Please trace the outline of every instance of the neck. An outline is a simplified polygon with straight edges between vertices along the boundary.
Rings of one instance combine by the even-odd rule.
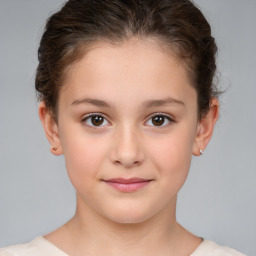
[[[74,244],[73,248],[78,248],[79,252],[77,255],[119,255],[165,255],[164,250],[167,252],[166,255],[171,255],[170,252],[177,252],[178,244],[182,242],[182,238],[186,232],[176,221],[175,211],[176,199],[166,210],[143,222],[130,224],[118,223],[110,220],[96,213],[79,202],[80,200],[78,197],[78,206],[75,216],[66,224],[67,230]],[[162,254],[158,251],[162,249]]]

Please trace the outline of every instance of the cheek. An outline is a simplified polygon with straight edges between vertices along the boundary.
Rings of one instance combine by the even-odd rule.
[[[91,184],[89,179],[97,179],[101,165],[104,160],[106,150],[103,145],[107,145],[102,142],[100,138],[96,136],[89,136],[82,132],[76,132],[71,134],[72,129],[68,129],[63,132],[63,137],[62,144],[65,158],[66,166],[67,171],[70,179],[75,188],[83,187],[86,183]]]
[[[172,182],[174,188],[176,184],[176,186],[178,187],[182,186],[185,181],[189,171],[192,156],[192,152],[194,137],[193,133],[186,128],[184,130],[181,126],[178,130],[166,136],[161,139],[158,139],[158,142],[152,141],[152,145],[148,147],[151,148],[150,155],[153,163],[159,171],[159,175],[165,177],[162,182],[165,182],[167,186]]]

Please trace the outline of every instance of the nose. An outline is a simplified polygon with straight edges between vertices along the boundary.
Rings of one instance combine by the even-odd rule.
[[[135,129],[129,128],[123,128],[116,132],[111,153],[111,160],[114,164],[124,166],[122,167],[129,168],[137,166],[138,166],[142,164],[145,158],[141,136],[137,133],[136,133]]]

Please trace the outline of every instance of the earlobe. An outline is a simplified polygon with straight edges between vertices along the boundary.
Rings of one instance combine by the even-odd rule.
[[[198,156],[202,154],[201,152],[203,152],[207,146],[211,138],[213,133],[214,127],[218,119],[219,113],[219,104],[218,99],[214,98],[211,99],[211,100],[209,112],[203,117],[202,118],[199,123],[193,149],[193,155]]]
[[[39,110],[39,116],[45,132],[47,139],[49,142],[51,146],[51,150],[52,154],[56,155],[60,155],[63,153],[60,139],[58,126],[56,122],[54,120],[51,113],[50,112],[47,108],[44,102],[40,102],[38,112]]]

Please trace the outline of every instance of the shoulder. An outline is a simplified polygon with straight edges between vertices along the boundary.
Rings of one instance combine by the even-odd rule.
[[[219,245],[212,241],[208,240],[204,240],[201,244],[191,255],[192,256],[245,256],[245,254],[243,254],[235,250],[228,247],[222,246]]]
[[[14,246],[9,246],[4,248],[0,248],[0,256],[43,256],[47,255],[62,256],[69,256],[67,255],[45,239],[43,237],[39,236],[30,242],[29,243],[13,245]]]

